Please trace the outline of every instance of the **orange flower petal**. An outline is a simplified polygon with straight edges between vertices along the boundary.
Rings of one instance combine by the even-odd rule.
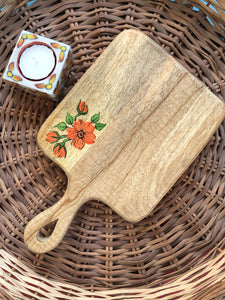
[[[78,120],[73,122],[73,125],[74,129],[76,132],[82,130],[85,124],[85,121],[84,121],[80,119]]]
[[[8,71],[12,71],[14,67],[14,62],[13,62],[9,64]]]
[[[88,109],[88,107],[86,103],[86,102],[83,101],[79,103],[78,110],[84,114],[87,113]]]
[[[76,148],[80,150],[84,147],[85,144],[83,140],[78,138],[78,137],[72,141],[72,143],[74,146]]]
[[[67,156],[66,155],[66,153],[65,148],[59,145],[55,147],[53,151],[54,155],[60,158]]]
[[[84,120],[80,119],[79,118],[76,122],[81,126],[83,127],[84,126],[86,122]]]
[[[87,134],[86,132],[83,139],[84,143],[89,144],[93,144],[94,143],[96,138],[95,134],[91,133],[88,132]]]
[[[17,46],[18,48],[22,46],[24,42],[24,39],[21,38],[17,44]]]
[[[61,46],[57,43],[51,43],[51,44],[54,48],[59,49],[60,47]]]
[[[37,36],[33,34],[28,34],[28,39],[37,39]]]
[[[18,81],[16,82],[22,81],[22,78],[19,76],[14,75],[13,77],[12,75],[13,80]]]
[[[43,87],[44,89],[46,85],[44,84],[35,84],[36,87],[42,89]]]
[[[71,66],[72,62],[71,57],[72,59],[72,56],[70,52],[69,51],[66,62],[68,68]]]
[[[54,74],[50,77],[49,81],[51,84],[54,83],[54,82],[56,78],[56,74]]]
[[[65,157],[65,149],[63,148],[62,147],[59,151],[59,156],[57,156],[61,158]]]
[[[59,139],[58,138],[58,137],[56,133],[54,132],[50,132],[48,133],[47,133],[46,137],[46,141],[50,143],[54,142]]]
[[[73,122],[73,128],[69,128],[65,130],[67,130],[67,138],[71,139],[74,146],[76,148],[80,150],[84,147],[85,143],[88,144],[93,144],[95,141],[96,137],[94,133],[93,132],[95,129],[92,123],[93,122],[86,122],[83,120],[79,119],[79,120]],[[80,132],[83,131],[83,133]]]
[[[66,129],[67,133],[66,137],[72,140],[76,138],[77,136],[77,131],[74,130],[74,128],[68,128]]]
[[[59,58],[59,62],[62,62],[64,59],[64,52],[60,52]]]
[[[54,155],[58,157],[59,153],[59,146],[58,146],[54,148],[53,153],[56,154]]]
[[[85,133],[88,132],[93,133],[95,129],[95,127],[94,127],[92,122],[86,122],[86,123],[83,127],[83,129]]]

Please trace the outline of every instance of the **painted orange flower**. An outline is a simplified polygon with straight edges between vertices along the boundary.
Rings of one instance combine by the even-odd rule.
[[[47,133],[46,137],[46,141],[50,143],[54,143],[54,142],[58,141],[59,137],[59,134],[56,132],[55,131]]]
[[[73,122],[73,126],[72,128],[68,128],[66,129],[67,133],[66,137],[72,140],[72,145],[73,143],[74,147],[80,150],[84,147],[85,144],[93,144],[95,141],[96,137],[94,133],[95,127],[94,127],[92,122],[86,122],[82,120],[79,119],[79,120]]]
[[[58,144],[54,147],[53,151],[55,156],[59,157],[60,158],[66,157],[66,151],[65,147],[60,144]]]
[[[80,101],[78,105],[77,110],[80,115],[82,114],[86,114],[88,111],[88,107],[86,103],[87,102],[81,101]]]
[[[85,144],[91,144],[95,143],[96,137],[94,133],[95,130],[100,131],[107,125],[99,122],[100,118],[100,111],[92,116],[90,121],[85,121],[81,119],[77,119],[82,115],[87,115],[89,108],[85,101],[80,100],[77,106],[77,114],[74,116],[67,112],[64,120],[55,125],[54,128],[57,128],[61,132],[55,131],[48,132],[46,136],[46,141],[52,144],[55,144],[53,148],[54,155],[59,158],[66,158],[67,154],[67,150],[66,143],[70,142],[76,149],[80,150],[84,148]]]

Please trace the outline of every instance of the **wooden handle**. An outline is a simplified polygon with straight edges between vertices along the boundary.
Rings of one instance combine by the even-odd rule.
[[[73,219],[75,214],[83,203],[86,201],[77,201],[77,199],[72,199],[68,197],[68,193],[66,193],[63,198],[54,205],[46,210],[42,212],[31,220],[27,225],[25,229],[24,236],[24,240],[27,247],[32,251],[36,253],[44,253],[49,251],[55,248],[60,242],[63,238],[67,231]],[[41,236],[41,229],[45,226],[55,221],[57,221],[53,231],[49,237],[45,237]]]

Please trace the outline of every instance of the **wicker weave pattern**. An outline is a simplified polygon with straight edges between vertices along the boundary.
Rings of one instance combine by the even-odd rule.
[[[39,274],[47,279],[42,278],[46,291],[51,290],[45,284],[52,283],[52,290],[59,286],[59,295],[63,298],[63,289],[68,283],[70,287],[76,285],[73,289],[74,297],[83,288],[94,291],[102,290],[96,295],[115,295],[116,299],[132,299],[127,290],[122,298],[120,290],[102,291],[107,289],[141,287],[135,297],[148,297],[150,291],[155,292],[154,297],[163,295],[164,290],[159,286],[179,292],[177,296],[187,291],[187,297],[199,293],[198,287],[191,282],[190,277],[195,271],[201,287],[210,289],[205,294],[212,299],[217,292],[225,291],[223,282],[225,275],[223,267],[225,238],[225,201],[224,197],[225,173],[224,124],[221,125],[210,142],[191,166],[149,217],[136,224],[126,222],[104,204],[92,200],[81,208],[63,242],[53,251],[44,255],[34,255],[27,250],[23,242],[23,233],[26,223],[34,216],[57,201],[64,194],[66,187],[66,177],[59,168],[43,155],[36,143],[36,135],[41,125],[57,104],[33,96],[8,85],[2,81],[0,76],[0,110],[1,115],[0,174],[0,229],[1,265],[0,282],[3,281],[2,294],[8,294],[15,300],[15,292],[19,293],[19,288],[9,291],[14,283],[26,289],[29,277],[38,278]],[[192,73],[206,84],[220,99],[225,99],[225,89],[224,16],[213,13],[210,7],[202,5],[200,1],[173,2],[168,0],[145,1],[141,0],[128,1],[110,0],[77,1],[73,0],[39,0],[29,7],[24,0],[18,4],[14,3],[3,15],[0,22],[0,75],[3,71],[21,28],[70,44],[74,54],[74,60],[69,79],[64,90],[63,97],[120,31],[129,28],[138,28],[150,36],[170,53]],[[5,279],[7,265],[20,266],[22,262],[27,274],[17,273],[17,279],[11,278],[7,283]],[[206,282],[199,278],[209,271]],[[221,0],[215,6],[220,14],[219,6],[225,1]],[[193,5],[199,8],[199,12],[193,11]],[[211,25],[206,16],[216,25]],[[47,292],[46,298],[52,299]]]
[[[146,289],[120,289],[111,291],[96,291],[95,293],[86,291],[78,287],[65,283],[63,284],[58,281],[51,281],[42,276],[39,276],[33,272],[18,260],[13,257],[3,250],[0,250],[0,256],[1,266],[4,271],[4,275],[3,276],[5,280],[4,287],[11,291],[7,294],[13,299],[17,298],[24,299],[35,297],[32,299],[47,299],[56,300],[61,299],[72,300],[78,298],[83,300],[94,299],[113,299],[117,300],[126,299],[137,299],[156,300],[162,298],[162,297],[167,300],[181,298],[185,300],[188,299],[204,300],[213,299],[210,297],[216,297],[215,299],[219,300],[224,294],[225,282],[223,281],[225,268],[224,263],[225,258],[224,253],[221,253],[211,260],[210,263],[203,263],[197,266],[187,274],[182,275],[181,277],[174,282],[166,284],[160,287]],[[213,282],[213,287],[205,288],[207,285],[211,285]],[[206,269],[210,268],[210,271],[206,273]],[[12,284],[17,287],[12,288]]]

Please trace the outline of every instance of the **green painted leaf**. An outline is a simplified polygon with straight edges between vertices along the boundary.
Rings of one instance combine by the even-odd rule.
[[[96,130],[101,131],[106,125],[107,124],[100,123],[96,123],[95,126]]]
[[[66,121],[66,123],[72,125],[73,123],[73,118],[70,113],[67,112]]]
[[[93,123],[97,123],[99,121],[100,117],[100,113],[96,114],[94,114],[91,118],[91,122]]]
[[[56,147],[60,146],[61,148],[61,144],[60,143],[56,143],[53,148],[53,151]]]
[[[57,127],[59,130],[64,131],[67,127],[67,126],[65,122],[61,122],[54,127]]]

